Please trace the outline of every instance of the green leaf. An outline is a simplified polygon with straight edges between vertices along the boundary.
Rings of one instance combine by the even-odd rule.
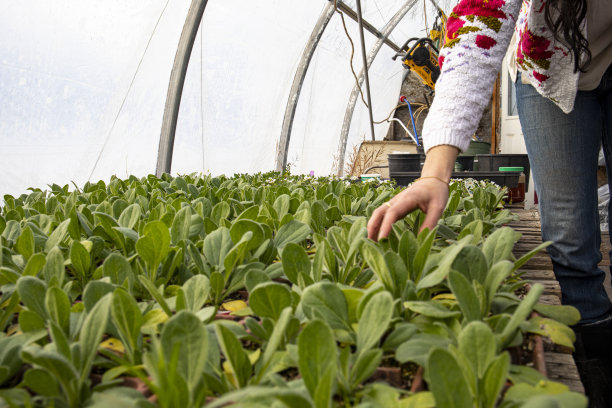
[[[228,203],[224,201],[221,201],[215,205],[212,210],[211,215],[212,220],[214,221],[216,225],[220,225],[221,221],[229,218],[230,212],[231,214],[231,209]]]
[[[103,298],[106,295],[113,292],[116,286],[104,281],[97,281],[93,280],[88,283],[83,292],[82,298],[84,306],[86,311],[91,311],[99,300]]]
[[[193,313],[186,311],[181,311],[169,319],[162,330],[160,339],[164,356],[166,362],[170,362],[176,346],[179,349],[178,358],[177,370],[187,384],[190,391],[193,391],[198,384],[203,374],[206,362],[209,341],[207,330],[200,320]]]
[[[109,277],[112,283],[118,285],[122,285],[127,278],[129,281],[133,280],[133,274],[132,269],[127,259],[122,255],[118,253],[111,253],[104,261],[102,266],[103,276]]]
[[[309,226],[299,221],[295,220],[291,220],[280,228],[274,238],[274,242],[277,248],[282,251],[285,246],[290,243],[301,243],[310,235],[311,231]]]
[[[393,298],[389,292],[377,292],[368,302],[362,315],[359,321],[359,325],[357,331],[357,351],[360,355],[377,344],[387,329],[391,321],[393,314]]]
[[[381,364],[383,356],[383,350],[376,348],[370,349],[359,354],[357,360],[351,369],[351,387],[355,388],[372,376],[377,367]]]
[[[223,266],[223,262],[228,252],[232,249],[233,245],[229,230],[222,226],[206,236],[203,246],[203,252],[206,259],[211,265]]]
[[[298,284],[298,276],[302,273],[310,277],[311,267],[311,262],[305,249],[301,245],[294,243],[288,243],[281,252],[281,258],[284,274],[293,284]]]
[[[431,351],[427,359],[427,363],[426,370],[430,380],[428,384],[436,402],[436,407],[463,408],[471,408],[474,406],[473,397],[470,392],[468,385],[463,375],[460,367],[454,356],[448,350],[437,348]]]
[[[571,326],[577,324],[580,320],[581,316],[579,311],[575,307],[567,305],[552,305],[539,303],[534,306],[534,310],[540,314],[550,318],[566,325]]]
[[[501,260],[503,261],[496,262],[490,269],[485,280],[484,285],[487,294],[488,302],[491,302],[495,294],[504,280],[509,276],[512,271],[512,262],[505,260]]]
[[[92,365],[107,324],[112,295],[108,294],[97,302],[95,306],[88,312],[80,332],[80,336],[78,344],[80,345],[81,357],[80,374],[81,372],[81,382],[85,381],[85,379],[89,377],[90,371]]]
[[[397,298],[402,298],[402,293],[406,285],[406,283],[409,279],[409,274],[408,269],[400,255],[390,250],[384,254],[384,260],[388,267],[391,278],[394,283],[394,290],[393,295]]]
[[[225,280],[224,275],[219,272],[212,272],[210,276],[211,293],[211,297],[213,298],[214,303],[219,303],[220,299],[225,287]]]
[[[433,230],[429,231],[426,229],[420,232],[417,238],[417,243],[421,243],[415,255],[414,256],[412,272],[413,280],[417,281],[421,280],[422,276],[423,270],[427,262],[436,233],[435,227]]]
[[[251,232],[252,236],[247,246],[247,250],[250,251],[257,249],[266,239],[263,227],[258,223],[249,219],[241,219],[233,222],[229,230],[230,232],[230,236],[233,242],[238,242],[247,232]]]
[[[422,278],[417,285],[417,290],[434,287],[442,282],[447,276],[457,256],[461,251],[470,241],[470,237],[466,237],[454,245],[446,248],[441,252],[442,259],[439,263],[437,268]]]
[[[86,248],[78,241],[74,240],[70,248],[70,259],[76,273],[83,279],[89,277],[89,271],[91,264],[90,256]]]
[[[273,205],[273,207],[275,210],[277,214],[279,220],[283,218],[289,211],[290,207],[290,199],[289,195],[285,194],[281,194],[283,195],[278,196],[275,201]]]
[[[46,310],[45,301],[44,303],[47,288],[44,282],[37,278],[28,276],[19,278],[17,282],[17,291],[21,300],[26,307],[33,312],[37,313],[45,322],[49,318]]]
[[[155,300],[163,310],[167,316],[172,316],[172,312],[170,308],[162,295],[151,281],[147,277],[143,275],[139,275],[138,277],[141,283],[149,293]]]
[[[154,239],[150,236],[141,236],[136,243],[136,250],[138,254],[146,264],[148,268],[155,268],[156,270],[157,265],[156,263],[157,255],[155,251],[155,244]]]
[[[63,241],[66,236],[68,232],[68,227],[70,223],[71,219],[66,219],[56,227],[56,228],[51,234],[45,244],[45,252],[49,252],[53,248],[59,245]]]
[[[225,270],[226,280],[233,271],[236,266],[240,265],[244,262],[249,242],[252,237],[252,232],[247,231],[241,238],[230,250],[223,261],[223,265]]]
[[[462,249],[452,264],[452,269],[453,269],[463,274],[470,282],[474,280],[483,284],[487,276],[489,267],[488,268],[487,260],[481,250],[477,246],[469,245]]]
[[[122,288],[116,288],[112,295],[111,314],[113,322],[119,333],[121,340],[129,354],[132,355],[136,349],[141,328],[144,322],[142,314],[135,299],[127,292]]]
[[[468,322],[482,319],[482,314],[480,308],[480,301],[476,292],[465,276],[458,272],[451,270],[448,276],[448,282],[451,289],[456,298],[463,313],[465,320]]]
[[[341,289],[347,302],[348,310],[348,321],[351,323],[355,323],[358,321],[357,312],[359,304],[362,299],[364,295],[364,291],[360,289],[350,287],[346,287]]]
[[[287,387],[250,386],[248,388],[230,392],[211,402],[205,405],[208,408],[217,408],[226,407],[232,405],[244,408],[284,407],[297,408],[312,408],[312,402],[302,393],[300,389],[294,389]]]
[[[22,276],[37,276],[41,270],[45,267],[50,254],[59,252],[61,256],[61,250],[58,248],[54,248],[51,253],[46,256],[42,253],[37,253],[33,255],[29,258],[22,274]],[[60,273],[64,272],[63,260],[62,256],[60,267],[61,268]],[[47,281],[51,281],[50,280],[45,273],[44,276]],[[61,274],[61,278],[63,279],[63,274]],[[61,286],[62,282],[58,282]],[[57,280],[59,281],[59,276]]]
[[[421,314],[428,317],[439,318],[445,318],[452,317],[460,315],[460,312],[456,311],[452,311],[448,309],[439,302],[435,301],[407,301],[409,302],[404,302],[404,306],[408,309],[416,313]]]
[[[333,283],[322,281],[307,287],[302,294],[301,302],[305,315],[311,319],[320,319],[325,321],[328,325],[334,329],[342,329],[352,331],[351,327],[348,320],[348,306],[345,298],[341,290]]]
[[[292,300],[290,291],[286,285],[273,282],[268,282],[257,285],[249,295],[249,305],[255,314],[259,316],[272,318],[275,322],[278,320],[284,308],[291,306]]]
[[[21,234],[17,240],[15,247],[18,253],[22,255],[26,261],[32,256],[35,250],[35,245],[34,236],[31,228],[28,226],[22,230]]]
[[[54,346],[57,351],[65,357],[70,360],[72,359],[72,353],[67,335],[55,322],[51,321],[49,325],[49,331]]]
[[[39,314],[27,309],[23,309],[19,312],[18,321],[21,332],[22,331],[25,333],[40,330],[44,330],[46,327],[45,321],[43,319]]]
[[[64,255],[59,247],[55,247],[51,249],[47,255],[46,260],[45,266],[43,270],[43,275],[49,283],[53,282],[58,286],[62,286],[64,281],[64,277],[66,273],[66,269],[64,265]],[[35,258],[38,254],[31,257]]]
[[[249,220],[256,220],[259,214],[259,206],[255,205],[253,205],[246,209],[236,217],[236,220],[248,219]]]
[[[575,335],[572,329],[560,322],[551,319],[540,317],[533,317],[523,326],[523,330],[550,338],[553,343],[567,347],[573,350],[574,349]]]
[[[563,384],[546,380],[542,380],[535,385],[531,385],[524,383],[517,384],[509,388],[505,396],[505,401],[513,402],[522,407],[536,408],[545,407],[576,408],[586,408],[588,400],[585,396],[575,392],[570,392],[567,386]]]
[[[333,385],[337,369],[337,350],[333,332],[324,321],[314,320],[305,326],[298,338],[298,368],[304,382],[317,408],[327,408],[331,406],[331,400]]]
[[[37,365],[46,371],[61,384],[63,391],[70,406],[76,407],[80,405],[78,386],[79,383],[78,374],[74,366],[63,356],[54,352],[32,347],[22,350],[22,358],[24,362]]]
[[[482,248],[489,265],[493,265],[498,262],[504,260],[510,260],[512,256],[512,251],[514,244],[518,239],[517,234],[511,227],[503,227],[494,231],[485,241]],[[518,234],[519,238],[520,234]]]
[[[550,241],[548,241],[539,245],[530,251],[514,262],[514,265],[513,270],[517,270],[521,267],[526,263],[535,255],[539,252],[551,245],[554,242]]]
[[[508,353],[504,352],[493,360],[486,370],[483,377],[482,376],[484,402],[484,407],[489,408],[494,408],[508,376],[510,367],[510,358]]]
[[[60,394],[59,385],[54,377],[46,370],[36,368],[32,368],[25,372],[23,382],[25,385],[37,394],[49,397],[59,396]]]
[[[184,292],[186,305],[187,310],[194,312],[196,312],[201,309],[208,300],[210,294],[211,288],[209,279],[204,275],[195,275],[186,281],[182,288]]]
[[[458,342],[459,350],[471,364],[474,372],[478,378],[483,378],[485,372],[495,357],[497,348],[496,340],[491,329],[484,323],[480,321],[473,321],[463,328],[459,335]]]
[[[247,354],[242,347],[240,342],[234,333],[228,328],[221,324],[216,324],[215,329],[218,342],[231,368],[232,372],[236,379],[239,388],[245,387],[247,385],[252,373],[252,367]]]
[[[378,278],[383,284],[386,289],[393,293],[395,292],[395,283],[387,265],[383,254],[379,247],[370,241],[364,241],[361,250],[362,255],[364,259],[377,276]]]
[[[536,283],[531,288],[529,292],[516,309],[511,318],[504,328],[501,334],[501,344],[502,348],[508,345],[514,336],[516,330],[522,322],[526,320],[535,305],[539,299],[543,291],[543,285]]]
[[[250,293],[258,284],[268,282],[270,281],[270,277],[261,269],[249,269],[244,278],[246,290]]]
[[[153,267],[156,267],[164,260],[170,249],[170,233],[168,227],[161,221],[151,221],[145,225],[143,230],[144,236],[139,239],[136,244],[136,247],[138,254]]]
[[[396,351],[395,358],[400,363],[413,362],[425,367],[427,357],[430,351],[435,347],[446,348],[449,343],[448,339],[437,335],[420,333],[414,335],[407,341],[400,345]]]
[[[587,397],[581,394],[574,392],[567,392],[560,395],[539,395],[531,397],[519,406],[522,408],[582,408],[587,407],[588,403]]]
[[[108,389],[104,389],[100,391],[94,391],[87,405],[87,408],[106,408],[110,407],[117,408],[129,408],[133,407],[142,408],[153,408],[156,406],[148,401],[146,399],[143,394],[135,389],[124,387],[113,387]]]
[[[171,229],[171,243],[176,246],[181,240],[185,240],[189,238],[192,212],[191,207],[185,206],[178,211],[175,215],[173,221]]]
[[[260,379],[264,378],[274,354],[283,342],[288,325],[292,315],[292,307],[286,307],[281,313],[268,340],[261,362],[260,368],[255,383],[259,383]]]
[[[140,219],[141,215],[141,209],[140,205],[136,204],[131,204],[123,210],[118,220],[118,224],[122,227],[132,229],[134,229]]]
[[[409,230],[405,230],[402,234],[399,243],[399,248],[398,252],[403,258],[406,265],[412,270],[414,259],[419,248],[419,245],[417,240],[413,233]]]
[[[394,351],[403,343],[407,341],[414,335],[415,335],[418,329],[415,324],[409,323],[400,323],[395,325],[393,330],[385,339],[383,346],[383,350],[388,351]]]
[[[70,318],[71,304],[67,294],[64,291],[57,287],[52,287],[47,290],[45,298],[45,305],[51,320],[55,322],[65,333],[69,333]]]
[[[401,408],[435,408],[436,404],[432,393],[428,391],[421,391],[401,400]]]

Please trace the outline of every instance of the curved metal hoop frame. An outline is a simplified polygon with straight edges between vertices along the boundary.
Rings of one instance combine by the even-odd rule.
[[[277,147],[276,162],[275,167],[276,171],[282,171],[286,166],[291,132],[300,94],[306,75],[309,66],[317,46],[325,30],[335,11],[334,5],[331,1],[323,10],[313,30],[302,56],[294,77],[287,104],[282,126],[281,135]]]
[[[164,173],[170,173],[171,169],[174,142],[181,99],[188,65],[195,40],[208,0],[192,0],[180,38],[171,74],[164,112],[160,138],[156,170],[156,176],[160,176]]]
[[[164,112],[157,160],[156,173],[158,177],[171,171],[173,149],[179,110],[187,69],[195,40],[208,0],[192,0],[179,42],[171,74]],[[296,72],[287,103],[281,134],[278,145],[275,164],[276,170],[281,171],[286,165],[291,132],[300,93],[308,68],[321,38],[335,10],[332,1],[324,8],[306,46]],[[418,0],[408,0],[386,25],[375,45],[370,51],[367,60],[367,68],[369,68],[383,44],[389,43],[388,37],[410,9],[414,6]],[[340,137],[338,153],[339,161],[337,173],[341,176],[344,164],[348,134],[359,91],[359,87],[355,85],[350,97],[347,107]],[[363,82],[365,73],[363,69],[359,76],[359,86]]]

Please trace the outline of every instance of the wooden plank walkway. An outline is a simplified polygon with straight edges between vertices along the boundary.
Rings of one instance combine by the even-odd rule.
[[[584,388],[570,350],[544,341],[544,356],[548,378],[566,385],[573,391],[584,393]],[[545,288],[540,302],[551,304],[561,304],[561,288],[555,279],[552,267],[552,263],[546,252],[542,251],[529,260],[520,270],[524,279],[542,284]],[[541,243],[541,234],[539,214],[537,210],[527,210],[512,206],[508,208],[515,214],[519,216],[519,220],[508,225],[522,234],[513,251],[517,258],[530,251]],[[609,256],[607,262],[609,263]]]

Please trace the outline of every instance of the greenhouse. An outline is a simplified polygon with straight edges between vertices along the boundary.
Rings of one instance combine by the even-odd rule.
[[[452,50],[471,48],[456,41],[472,36],[478,45],[518,21],[518,0],[483,2],[483,14],[466,15],[467,0],[204,0],[26,1],[5,3],[0,18],[0,144],[2,151],[0,191],[0,407],[16,407],[506,407],[608,407],[612,370],[589,342],[603,325],[586,306],[573,301],[557,265],[558,241],[546,235],[549,195],[519,119],[521,96],[511,53],[499,56],[495,71],[451,107],[439,101],[452,89],[452,71],[462,70]],[[603,152],[592,194],[598,207],[596,246],[601,291],[609,290],[609,237],[607,231],[608,192]],[[434,141],[435,128],[472,100],[475,107],[461,145]],[[488,57],[506,46],[485,42]],[[593,51],[595,67],[603,54]]]

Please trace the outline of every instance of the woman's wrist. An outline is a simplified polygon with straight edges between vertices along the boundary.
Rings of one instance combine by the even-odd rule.
[[[449,145],[438,145],[431,148],[427,153],[426,159],[421,174],[421,179],[428,178],[438,179],[448,184],[450,181],[456,158],[459,152],[457,147]]]

